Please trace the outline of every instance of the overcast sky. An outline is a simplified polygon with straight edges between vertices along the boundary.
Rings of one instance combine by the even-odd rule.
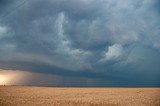
[[[35,86],[37,82],[39,85],[58,86],[160,86],[160,0],[0,0],[0,69],[11,70],[19,70],[22,72],[26,72],[33,73],[33,81],[26,83]],[[36,77],[36,73],[41,76],[42,77]],[[38,81],[43,79],[45,80],[40,83]],[[47,77],[48,74],[50,78]],[[51,83],[56,81],[56,83]]]

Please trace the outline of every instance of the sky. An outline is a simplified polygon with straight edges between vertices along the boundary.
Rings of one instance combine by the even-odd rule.
[[[160,87],[160,0],[0,0],[0,73],[0,77],[8,75],[8,79],[12,76],[16,76],[4,84],[23,85],[57,86],[90,87],[119,87],[123,86],[130,87],[148,87],[146,86]]]

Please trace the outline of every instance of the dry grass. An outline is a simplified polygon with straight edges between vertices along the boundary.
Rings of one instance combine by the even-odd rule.
[[[160,88],[61,88],[41,87],[36,87],[16,86],[0,86],[0,106],[51,106],[118,106],[160,106]]]

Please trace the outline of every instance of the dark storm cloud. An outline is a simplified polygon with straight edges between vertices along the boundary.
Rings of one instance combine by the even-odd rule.
[[[28,0],[24,1],[14,0],[15,1],[7,0],[0,0],[0,11],[1,15],[0,20],[0,67],[7,69],[16,69],[39,72],[41,73],[56,74],[63,76],[81,77],[85,77],[101,79],[102,82],[109,81],[107,80],[124,82],[129,85],[129,83],[146,83],[146,85],[153,82],[156,86],[160,84],[158,76],[160,75],[159,69],[160,63],[160,23],[159,19],[160,15],[159,0],[131,0],[127,1],[119,0],[66,0]]]

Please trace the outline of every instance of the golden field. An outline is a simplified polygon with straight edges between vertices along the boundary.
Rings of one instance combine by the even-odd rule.
[[[20,86],[0,86],[0,106],[160,106],[160,88],[65,88],[45,87],[40,87]]]

